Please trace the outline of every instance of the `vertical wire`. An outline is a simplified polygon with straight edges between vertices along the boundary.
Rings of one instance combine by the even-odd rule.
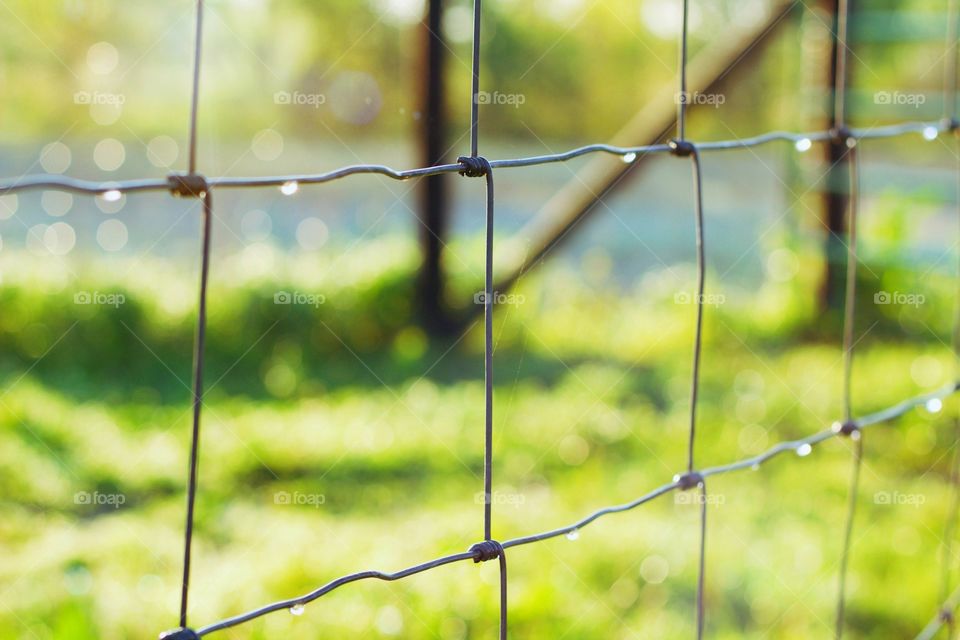
[[[486,182],[486,229],[484,319],[484,373],[485,395],[485,444],[484,467],[484,540],[491,540],[492,530],[492,479],[493,437],[493,270],[494,195],[494,181],[492,171],[488,168],[485,176]]]
[[[481,11],[482,0],[474,0],[474,9],[473,40],[472,63],[472,85],[471,108],[471,156],[476,157],[478,154],[478,131],[479,109],[479,77],[480,55]]]
[[[212,197],[209,191],[199,194],[202,202],[201,243],[201,266],[197,321],[193,353],[193,406],[186,517],[184,541],[183,568],[180,614],[180,627],[187,627],[187,615],[193,529],[198,477],[199,442],[203,389],[203,379],[206,327],[206,315],[212,211]],[[191,100],[188,173],[194,176],[196,169],[197,121],[199,97],[203,23],[203,0],[197,0],[196,24],[192,96]]]
[[[836,626],[835,636],[838,640],[842,638],[846,607],[845,594],[854,520],[856,509],[859,480],[863,451],[863,439],[858,437],[854,441],[854,460],[848,494],[848,511],[844,533],[843,546],[840,563]],[[855,432],[852,436],[856,436],[859,432]]]
[[[203,390],[204,355],[205,349],[207,292],[209,266],[212,211],[212,197],[209,191],[201,195],[203,213],[201,239],[202,250],[198,312],[193,358],[193,413],[187,496],[187,509],[184,542],[183,576],[181,597],[180,620],[181,627],[187,627],[187,612],[194,514],[197,489],[199,438]]]
[[[707,488],[705,482],[701,482],[700,489],[700,542],[698,576],[696,603],[697,609],[696,616],[697,632],[696,639],[700,640],[703,638],[705,618],[704,593],[705,587],[705,544],[707,529]]]
[[[696,420],[699,390],[701,353],[702,347],[703,301],[705,286],[705,251],[703,227],[702,182],[699,153],[695,148],[691,155],[693,174],[695,217],[695,225],[697,256],[697,292],[695,301],[696,319],[693,355],[687,469],[688,473],[694,472],[694,449],[696,433]]]
[[[486,198],[485,286],[484,306],[485,414],[484,493],[484,540],[492,541],[492,486],[493,464],[493,315],[494,294],[493,289],[494,186],[493,170],[485,160]],[[500,617],[499,636],[500,640],[507,640],[507,619],[508,609],[507,586],[507,568],[505,552],[502,546],[497,542],[500,578]]]
[[[705,248],[703,227],[702,178],[699,151],[691,144],[691,161],[693,177],[698,280],[696,298],[696,322],[693,355],[687,470],[689,476],[694,475],[694,448],[696,436],[696,411],[698,402],[702,343],[703,311],[703,302],[705,279]],[[704,630],[704,618],[705,556],[707,527],[706,516],[707,488],[702,477],[697,477],[700,493],[700,525],[699,558],[696,603],[696,614],[697,640],[702,639]]]
[[[493,306],[494,302],[493,277],[495,190],[493,172],[489,163],[484,158],[481,163],[486,185],[485,289],[484,304],[484,374],[485,408],[484,469],[484,541],[492,541],[492,485],[493,463]],[[471,125],[471,158],[478,158],[480,51],[482,9],[482,0],[474,0],[472,68]],[[502,545],[497,543],[500,580],[500,598],[499,640],[507,640],[508,593],[506,556]]]
[[[843,348],[844,354],[844,383],[843,396],[845,429],[853,425],[852,398],[853,341],[856,304],[856,231],[859,203],[859,155],[854,138],[843,138],[847,146],[846,158],[849,165],[848,222],[848,240],[846,284],[844,310]],[[847,575],[863,452],[862,434],[855,428],[847,434],[855,440],[851,477],[848,492],[848,505],[841,553],[836,614],[835,639],[842,638],[845,616]],[[837,133],[844,131],[847,119],[845,112],[849,10],[849,0],[837,0],[837,20],[834,101],[834,126]]]
[[[695,298],[696,317],[691,382],[689,434],[687,457],[687,477],[693,477],[695,464],[696,421],[699,389],[703,318],[703,301],[705,285],[705,255],[703,225],[702,176],[699,153],[695,145],[685,141],[686,129],[686,109],[689,98],[687,91],[687,78],[689,15],[689,0],[682,0],[682,21],[679,54],[679,93],[677,97],[677,140],[670,143],[677,155],[688,155],[691,159],[693,179],[697,260],[697,288]],[[705,483],[701,476],[698,481],[700,502],[700,536],[695,618],[697,640],[703,639],[705,614],[704,607],[706,524],[706,511],[707,491]]]
[[[860,184],[859,152],[856,143],[846,151],[849,164],[850,179],[847,226],[848,230],[847,272],[845,298],[843,347],[844,351],[844,403],[845,425],[853,425],[851,385],[854,345],[853,343],[856,301],[856,274],[857,266],[856,243],[856,232],[859,209]],[[854,428],[848,435],[854,440],[854,454],[848,494],[848,504],[840,562],[835,637],[839,640],[843,634],[846,605],[846,585],[854,522],[856,511],[860,472],[862,466],[863,450],[862,432]]]
[[[685,126],[686,104],[689,97],[687,94],[687,50],[688,30],[689,0],[682,0],[682,19],[681,38],[679,56],[680,92],[677,98],[678,108],[677,116],[678,134],[678,139],[682,141],[685,137]]]
[[[499,629],[499,640],[507,640],[507,613],[508,607],[507,584],[507,563],[504,550],[501,547],[499,557],[500,589],[500,614]]]
[[[188,173],[192,176],[196,170],[197,128],[201,60],[204,4],[202,0],[197,0],[195,43],[192,93],[190,117],[189,140],[189,150]]]

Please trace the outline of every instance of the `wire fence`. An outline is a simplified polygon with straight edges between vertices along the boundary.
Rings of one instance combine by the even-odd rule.
[[[850,396],[854,365],[854,321],[856,314],[857,227],[860,195],[860,142],[920,133],[928,141],[943,133],[957,135],[957,45],[960,16],[959,0],[947,0],[947,30],[943,87],[944,114],[941,120],[904,122],[865,129],[847,127],[846,109],[849,1],[838,0],[835,39],[836,46],[833,127],[811,132],[772,131],[749,138],[699,142],[686,138],[689,0],[682,0],[682,23],[679,51],[676,137],[665,143],[632,147],[592,144],[560,153],[491,161],[479,154],[479,112],[482,0],[474,0],[470,129],[470,155],[460,157],[456,163],[402,170],[376,164],[349,165],[326,173],[255,177],[207,177],[197,171],[197,128],[203,43],[204,1],[197,0],[187,172],[158,179],[93,182],[52,175],[27,176],[0,181],[0,194],[36,189],[53,189],[117,200],[129,192],[168,191],[174,196],[201,201],[201,258],[196,330],[193,351],[192,426],[188,473],[179,628],[160,634],[167,640],[193,640],[287,608],[300,614],[304,606],[349,583],[368,579],[395,581],[453,563],[499,561],[499,639],[507,639],[508,587],[506,550],[574,533],[606,515],[632,510],[673,491],[699,491],[699,560],[695,608],[696,638],[704,636],[708,478],[758,468],[784,453],[809,454],[813,446],[839,436],[853,441],[847,513],[838,575],[835,638],[844,636],[846,587],[863,454],[863,432],[869,427],[889,422],[918,407],[940,407],[945,399],[960,389],[960,378],[935,392],[910,398],[878,412],[857,416]],[[443,556],[394,572],[368,570],[344,575],[304,595],[285,599],[200,627],[188,627],[189,586],[202,409],[208,277],[210,268],[211,223],[214,216],[212,192],[216,189],[277,187],[288,196],[304,185],[327,183],[358,174],[379,174],[399,181],[448,173],[486,179],[485,215],[484,356],[485,419],[484,430],[484,502],[481,540],[463,552]],[[682,473],[631,502],[600,508],[573,524],[500,542],[493,535],[492,509],[493,447],[493,355],[495,170],[564,162],[590,154],[613,154],[630,164],[649,154],[667,154],[690,160],[692,169],[697,262],[697,294],[686,469]],[[843,320],[843,417],[828,428],[801,439],[780,442],[759,455],[718,466],[697,467],[695,454],[704,297],[706,282],[701,159],[703,153],[757,147],[778,142],[791,142],[802,152],[816,142],[841,145],[848,170],[846,287]],[[960,422],[956,418],[950,479],[952,493],[941,550],[940,606],[916,638],[932,638],[943,628],[955,631],[954,613],[960,604],[960,586],[955,586],[951,569],[952,541],[960,504]],[[953,328],[954,354],[960,343],[960,310]],[[956,142],[957,156],[957,198],[960,203],[960,142]]]

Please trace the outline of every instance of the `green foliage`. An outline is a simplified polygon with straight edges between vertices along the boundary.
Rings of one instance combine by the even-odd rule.
[[[476,326],[459,341],[429,343],[410,322],[411,252],[401,246],[379,243],[334,269],[307,258],[281,262],[270,280],[214,278],[211,301],[191,620],[200,624],[312,589],[339,575],[370,567],[391,570],[470,546],[480,534],[483,406],[481,336]],[[189,413],[193,278],[149,264],[123,278],[92,263],[64,281],[20,255],[0,290],[0,361],[5,378],[0,414],[0,498],[4,512],[0,581],[10,586],[0,625],[18,637],[151,637],[176,621]],[[504,539],[565,524],[600,506],[628,501],[669,479],[684,464],[693,307],[674,303],[673,288],[651,277],[632,294],[587,284],[559,267],[535,275],[497,315],[495,374],[495,536]],[[710,484],[708,559],[708,626],[713,637],[817,637],[829,633],[850,457],[848,442],[834,440],[801,461],[789,455],[756,472],[718,478]],[[696,562],[696,508],[670,495],[633,512],[603,519],[581,532],[577,542],[562,539],[510,552],[511,630],[517,637],[678,637],[691,634]],[[840,415],[839,334],[803,338],[811,320],[806,285],[767,283],[751,294],[730,292],[728,302],[708,309],[697,459],[702,466],[725,463],[821,428]],[[951,419],[919,411],[866,432],[866,458],[851,571],[850,636],[881,638],[913,634],[935,609],[937,551],[946,508]],[[467,563],[393,584],[352,585],[319,600],[298,617],[281,612],[236,629],[230,637],[489,637],[495,625],[495,567]],[[934,333],[905,338],[892,326],[917,309],[863,303],[862,323],[885,317],[890,329],[866,335],[856,354],[854,398],[858,413],[877,409],[949,379],[951,356]],[[117,307],[73,304],[75,291],[122,292],[127,300]],[[273,304],[280,291],[325,294],[320,306]],[[926,281],[933,315],[949,314],[947,289]],[[123,501],[82,502],[79,495],[123,496]]]

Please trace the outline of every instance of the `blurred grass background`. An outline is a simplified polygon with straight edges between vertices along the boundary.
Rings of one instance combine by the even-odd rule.
[[[476,325],[450,339],[431,338],[416,324],[412,304],[418,260],[410,185],[359,177],[285,198],[274,192],[218,193],[190,621],[199,625],[311,589],[340,575],[366,568],[393,570],[466,548],[481,536],[482,334]],[[0,603],[4,638],[144,638],[175,625],[178,607],[196,282],[197,210],[161,194],[126,198],[116,205],[49,192],[0,199]],[[495,319],[495,537],[505,539],[566,524],[601,506],[628,501],[669,479],[685,461],[693,308],[675,301],[694,285],[689,168],[666,157],[605,202],[607,208],[520,286]],[[707,310],[697,459],[704,466],[728,462],[822,428],[841,416],[840,323],[836,314],[817,311],[824,234],[818,216],[825,167],[819,155],[780,147],[704,157],[709,291],[724,302]],[[199,163],[209,174],[262,174],[325,169],[363,160],[413,167],[416,2],[210,1]],[[1,76],[10,90],[0,106],[0,166],[5,176],[45,170],[92,178],[160,175],[184,163],[192,2],[22,1],[3,4]],[[859,415],[948,383],[956,373],[949,345],[956,287],[955,149],[951,140],[916,138],[865,143],[854,404]],[[486,2],[484,86],[527,97],[522,107],[482,109],[482,139],[492,158],[551,151],[608,137],[645,102],[647,88],[674,78],[677,2]],[[784,456],[761,470],[712,480],[707,559],[707,633],[714,638],[812,638],[830,634],[851,455],[845,440],[817,446],[803,461]],[[675,638],[693,634],[698,510],[671,495],[628,514],[604,518],[578,535],[510,552],[511,634],[519,638]],[[850,638],[912,637],[936,609],[956,402],[936,414],[920,410],[868,432],[849,587]],[[496,624],[496,567],[463,563],[395,583],[359,583],[327,595],[297,616],[281,612],[218,635],[238,639],[338,637],[491,638]],[[860,14],[852,107],[857,125],[938,116],[943,20],[941,2],[875,2]],[[725,138],[773,129],[818,129],[827,93],[808,81],[810,31],[824,28],[813,9],[800,13],[761,65],[719,108],[693,115],[693,136]],[[468,307],[482,275],[480,184],[453,180],[455,225],[446,258],[451,303]],[[571,174],[561,165],[498,173],[498,234],[505,242]],[[466,130],[467,69],[469,2],[450,2],[444,29],[451,45],[451,142]],[[694,47],[763,10],[764,3],[694,3]],[[320,108],[281,108],[275,91],[319,92],[329,98]],[[877,105],[873,92],[898,89],[928,96],[920,106]],[[124,96],[123,106],[76,104],[77,91]],[[278,291],[323,297],[317,306],[274,304]],[[117,306],[76,304],[77,294],[124,296]],[[882,293],[908,294],[920,304],[876,304]],[[122,504],[84,504],[78,495],[122,496]]]

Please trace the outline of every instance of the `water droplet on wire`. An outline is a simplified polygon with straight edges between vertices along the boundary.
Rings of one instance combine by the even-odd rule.
[[[925,403],[925,407],[928,412],[933,413],[938,413],[942,410],[943,406],[943,401],[939,398],[931,398]]]
[[[795,147],[797,151],[801,152],[805,152],[809,150],[812,146],[812,141],[808,138],[801,138],[795,142]]]
[[[297,193],[299,189],[299,184],[295,181],[288,181],[283,184],[280,188],[281,193],[288,196],[292,195]]]
[[[809,455],[812,451],[812,447],[809,443],[805,443],[801,445],[796,449],[797,455],[801,457],[805,457]]]
[[[292,606],[291,606],[289,610],[291,614],[295,616],[299,616],[303,614],[304,610],[304,606],[302,603],[298,603]]]
[[[566,538],[571,541],[576,541],[579,537],[579,530],[577,529],[573,529],[575,530],[572,530],[566,534]]]
[[[939,132],[936,126],[928,126],[923,129],[922,134],[925,140],[931,141],[937,139]]]
[[[122,196],[122,192],[114,189],[115,190],[109,190],[102,193],[103,199],[108,202],[116,202],[120,200]]]
[[[634,152],[630,152],[622,155],[622,161],[626,164],[630,164],[636,161],[638,155]]]

